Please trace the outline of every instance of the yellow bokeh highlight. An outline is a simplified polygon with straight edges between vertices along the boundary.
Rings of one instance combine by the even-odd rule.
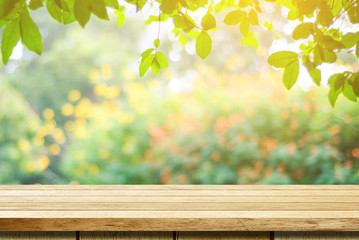
[[[43,155],[39,157],[37,161],[37,165],[39,170],[42,171],[44,170],[49,166],[50,162],[49,158],[47,156]]]
[[[100,72],[96,69],[92,69],[89,74],[89,78],[90,82],[94,84],[97,83],[101,76]]]
[[[56,127],[56,121],[52,119],[47,121],[46,121],[44,125],[45,130],[46,128],[47,134],[49,134],[53,132],[53,131]]]
[[[27,161],[29,162],[26,162],[25,167],[26,171],[30,172],[34,172],[36,168],[35,167],[35,163],[31,161]]]
[[[66,140],[66,138],[62,129],[58,128],[54,129],[52,136],[56,143],[59,144],[63,144]]]
[[[105,84],[97,84],[94,88],[94,93],[99,96],[102,96],[107,98],[112,99],[120,95],[120,89],[116,86],[108,86]]]
[[[59,145],[57,144],[51,144],[48,149],[50,154],[56,156],[54,155],[58,155],[61,151],[61,149]]]
[[[113,77],[112,66],[109,64],[105,64],[101,66],[101,72],[104,80],[108,80],[112,78]]]
[[[44,144],[44,140],[43,136],[38,136],[38,135],[33,138],[33,143],[37,146],[42,146]]]
[[[64,126],[66,130],[71,132],[72,130],[73,132],[74,126],[74,121],[70,120],[68,121],[66,121],[64,125]]]
[[[42,113],[43,117],[47,120],[51,120],[50,119],[54,118],[55,114],[55,112],[51,109],[47,108],[43,111],[43,115]]]
[[[89,164],[88,169],[89,172],[93,175],[98,174],[99,170],[99,167],[95,164]]]
[[[98,155],[100,159],[105,160],[110,158],[110,152],[108,150],[102,149],[100,151],[99,149]]]
[[[77,105],[75,108],[74,114],[76,118],[86,118],[91,117],[91,110],[93,106],[92,102],[87,98],[83,98]]]
[[[121,73],[123,78],[129,81],[130,81],[136,78],[137,74],[134,72],[127,68],[126,68],[122,70]]]
[[[75,89],[75,90],[70,91],[68,95],[68,100],[74,102],[80,99],[81,95],[80,91]]]
[[[64,104],[61,109],[61,112],[63,116],[69,116],[73,114],[74,113],[74,109],[73,105],[72,105],[68,103],[66,104]]]
[[[28,151],[31,149],[31,145],[28,140],[27,140],[23,138],[19,140],[17,144],[20,150],[23,151],[27,152]]]

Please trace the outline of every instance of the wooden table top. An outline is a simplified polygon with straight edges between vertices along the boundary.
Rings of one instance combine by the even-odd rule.
[[[54,185],[0,185],[0,231],[359,231],[359,185],[205,185]]]

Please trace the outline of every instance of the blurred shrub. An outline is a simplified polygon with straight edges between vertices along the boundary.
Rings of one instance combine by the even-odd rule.
[[[122,86],[111,84],[99,74],[92,78],[93,88],[96,98],[92,99],[84,97],[66,104],[62,108],[63,113],[69,119],[64,123],[70,139],[67,143],[61,166],[65,175],[75,183],[88,184],[176,184],[251,184],[255,183],[270,184],[338,184],[359,183],[358,171],[359,167],[359,110],[355,104],[340,100],[336,109],[331,109],[326,98],[326,93],[313,90],[307,93],[302,91],[287,92],[276,82],[279,75],[269,72],[267,76],[245,74],[239,75],[232,75],[226,72],[216,74],[208,67],[202,65],[196,67],[201,77],[194,82],[193,90],[189,93],[170,93],[167,83],[154,80],[147,85],[133,81],[126,81]]]
[[[12,88],[3,80],[0,83],[0,170],[0,183],[13,184],[26,183],[40,181],[41,177],[41,172],[47,168],[49,164],[49,160],[42,146],[43,144],[43,139],[37,136],[37,131],[41,124],[38,117],[32,110],[28,104],[17,91]]]

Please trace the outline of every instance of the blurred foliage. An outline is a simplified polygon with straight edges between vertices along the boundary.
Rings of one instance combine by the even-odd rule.
[[[94,80],[94,91],[97,96],[96,101],[84,98],[63,105],[63,113],[70,119],[64,123],[66,128],[73,137],[64,157],[62,168],[69,178],[80,184],[118,183],[125,184],[143,183],[162,184],[328,184],[359,183],[359,145],[359,111],[356,105],[341,101],[339,110],[333,111],[326,103],[326,92],[305,93],[298,91],[290,95],[274,83],[279,75],[272,72],[265,76],[246,74],[240,75],[224,72],[217,74],[208,66],[199,65],[197,69],[201,75],[194,83],[194,90],[187,94],[171,93],[162,89],[167,87],[154,80],[145,85],[129,81],[121,89],[104,81],[100,74]]]
[[[152,36],[136,19],[127,18],[123,28],[117,30],[115,18],[108,23],[92,21],[81,31],[74,25],[66,27],[49,23],[40,12],[33,16],[46,40],[42,56],[38,57],[25,49],[20,48],[21,57],[14,58],[0,70],[0,184],[77,184],[254,184],[359,184],[359,111],[357,104],[345,101],[340,95],[336,109],[332,109],[327,102],[328,88],[313,88],[307,93],[296,87],[289,93],[278,84],[281,74],[270,70],[263,53],[263,49],[250,50],[225,44],[238,40],[238,34],[233,32],[221,35],[216,44],[223,47],[215,48],[205,62],[199,62],[194,56],[181,54],[188,48],[165,37],[160,42],[163,52],[170,52],[181,57],[168,58],[174,67],[160,72],[158,76],[146,74],[143,79],[138,77],[136,60],[141,51],[133,51],[133,45],[142,50],[149,47],[141,38],[143,32]],[[352,61],[345,61],[345,67],[357,68],[357,64],[351,65]]]
[[[297,44],[296,49],[289,48],[274,52],[268,57],[268,63],[275,67],[284,69],[282,80],[287,89],[291,89],[298,79],[301,64],[306,67],[307,72],[314,83],[318,85],[327,85],[326,79],[322,80],[321,66],[325,64],[336,63],[339,55],[343,53],[355,61],[359,56],[359,32],[356,27],[359,22],[359,8],[356,0],[319,0],[315,1],[301,0],[243,0],[239,1],[231,0],[214,1],[204,0],[158,0],[154,1],[140,0],[129,0],[125,1],[111,0],[98,0],[94,1],[78,0],[1,0],[0,5],[0,29],[3,29],[1,44],[2,63],[7,64],[13,54],[13,50],[20,41],[30,51],[41,54],[43,49],[43,37],[29,10],[37,12],[46,10],[49,16],[54,20],[65,25],[76,22],[84,29],[94,14],[98,19],[109,21],[112,13],[116,16],[116,23],[118,27],[122,27],[129,13],[125,7],[132,7],[136,12],[145,13],[145,18],[140,20],[146,24],[158,23],[157,36],[153,39],[153,45],[141,54],[139,66],[139,74],[142,78],[150,67],[152,71],[158,77],[160,70],[168,67],[167,53],[159,51],[161,26],[168,21],[174,37],[180,43],[186,46],[189,39],[194,44],[195,51],[200,58],[205,59],[213,52],[213,38],[219,22],[223,22],[227,25],[236,26],[242,38],[234,42],[257,49],[261,56],[270,54],[267,43],[274,39],[273,35],[279,39],[290,39]],[[330,89],[328,97],[330,104],[334,107],[339,95],[343,94],[348,100],[356,102],[359,95],[359,71],[345,70],[331,76],[329,80]],[[220,13],[225,14],[224,20],[219,21]],[[258,43],[265,43],[261,47]]]
[[[42,181],[38,174],[49,166],[49,159],[44,153],[44,149],[41,147],[43,140],[36,135],[41,123],[39,119],[28,104],[17,91],[9,86],[6,82],[0,81],[0,124],[1,128],[0,135],[0,183],[28,183],[36,181]]]

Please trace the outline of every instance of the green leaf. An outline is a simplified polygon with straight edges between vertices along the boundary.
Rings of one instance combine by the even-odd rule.
[[[157,49],[158,48],[160,44],[160,40],[159,39],[155,39],[154,41],[154,45]]]
[[[179,37],[178,41],[183,45],[186,45],[187,43],[187,38],[183,35],[181,34]]]
[[[177,11],[178,5],[178,0],[163,0],[161,5],[160,7],[161,11],[165,14],[172,14],[176,9]]]
[[[300,12],[299,10],[295,8],[296,9],[291,9],[288,13],[287,19],[290,20],[295,20],[299,18],[301,13]]]
[[[124,23],[125,19],[125,14],[121,12],[120,11],[117,15],[116,24],[117,22],[118,27],[122,27]]]
[[[310,55],[305,55],[302,57],[302,61],[305,67],[307,68],[308,72],[312,78],[314,83],[319,86],[320,86],[321,80],[321,71],[318,69],[316,67],[314,63],[310,61],[309,56]]]
[[[351,48],[357,44],[359,40],[359,32],[353,33],[349,32],[351,33],[348,33],[342,36],[342,37],[341,41],[345,48]]]
[[[251,25],[259,25],[258,18],[258,16],[255,10],[251,9],[249,13],[248,14],[248,18]]]
[[[1,42],[1,46],[2,60],[4,64],[8,64],[7,63],[12,53],[13,49],[16,45],[20,38],[20,30],[19,21],[20,20],[16,19],[7,24],[3,32],[2,40]]]
[[[61,23],[63,22],[63,10],[59,8],[57,4],[56,5],[55,0],[47,0],[46,3],[46,7],[51,17],[57,21]]]
[[[146,56],[146,54],[143,56],[142,57],[139,68],[140,77],[144,76],[144,75],[147,71],[149,67],[150,67],[155,56],[154,54],[147,54]]]
[[[43,0],[31,0],[29,4],[29,8],[33,10],[35,10],[39,8],[43,7]]]
[[[246,45],[251,45],[254,49],[258,48],[258,42],[253,36],[253,32],[248,32],[246,36],[242,39],[241,44]]]
[[[142,59],[143,58],[147,58],[146,57],[153,52],[154,48],[150,48],[148,49],[141,54]]]
[[[63,24],[68,24],[76,21],[76,19],[74,15],[74,6],[75,0],[66,0],[68,6],[70,11],[66,12],[68,11],[63,11],[63,15],[62,18]]]
[[[322,57],[323,62],[332,63],[336,62],[337,58],[337,57],[336,53],[333,52],[328,50],[328,49],[323,48],[323,59]]]
[[[169,17],[169,15],[161,13],[159,16],[152,15],[150,16],[149,17],[145,22],[145,25],[148,25],[152,23],[153,22],[166,21]]]
[[[359,97],[359,77],[357,76],[354,80],[352,84],[352,87],[354,92],[357,97]]]
[[[330,103],[332,107],[334,107],[338,97],[341,91],[339,90],[334,90],[334,88],[330,88],[328,95],[328,98]]]
[[[293,30],[292,36],[294,40],[298,40],[302,38],[307,38],[312,34],[314,33],[314,24],[312,23],[303,23],[299,25]]]
[[[104,0],[105,5],[108,7],[110,7],[114,9],[119,10],[119,4],[117,0]]]
[[[283,82],[285,86],[288,90],[292,88],[292,87],[295,83],[296,82],[299,75],[299,62],[297,58],[296,60],[286,67],[285,67],[283,75]]]
[[[5,25],[6,25],[8,21],[4,20],[5,19],[0,19],[0,29]]]
[[[207,57],[210,53],[212,48],[212,41],[210,37],[207,32],[208,31],[202,31],[196,39],[196,46],[195,44],[197,54],[203,59]]]
[[[224,21],[227,25],[235,25],[239,24],[244,16],[246,16],[246,12],[242,11],[244,10],[235,10],[228,13],[225,18]]]
[[[142,9],[147,2],[147,0],[126,0],[127,3],[132,4],[136,6],[136,12],[137,12]]]
[[[339,95],[342,91],[343,86],[346,79],[345,75],[343,73],[339,73],[333,75],[329,78],[328,83],[330,85],[330,89],[328,94],[328,98],[330,103],[332,107],[334,107],[336,102]]]
[[[325,35],[321,37],[320,44],[329,50],[334,51],[332,50],[341,49],[344,47],[343,43],[340,42],[334,39],[331,36]]]
[[[350,22],[354,24],[359,23],[359,14],[358,7],[350,7],[347,11],[349,18]]]
[[[74,7],[74,15],[76,19],[83,28],[84,28],[86,24],[89,20],[90,18],[91,12],[89,9],[89,1],[87,0],[75,0]]]
[[[248,34],[250,26],[250,24],[247,18],[243,18],[243,20],[240,24],[240,31],[244,37],[245,36]]]
[[[186,0],[179,0],[180,3],[183,7],[188,8],[188,4],[187,4]]]
[[[335,90],[339,90],[341,91],[344,85],[344,83],[346,79],[345,75],[342,73],[338,73],[340,74],[335,74],[330,77],[328,81],[329,84],[331,88],[333,88]]]
[[[340,13],[343,6],[342,3],[342,1],[337,1],[333,0],[332,2],[333,4],[332,9],[333,17],[335,17]]]
[[[295,61],[297,60],[299,56],[298,55],[297,53],[290,51],[278,51],[280,52],[273,53],[268,59],[268,63],[273,66],[280,68],[284,68],[290,65]]]
[[[319,64],[323,63],[324,55],[324,50],[321,46],[317,45],[316,45],[313,52],[314,56],[314,61],[315,65],[321,65]]]
[[[103,0],[90,0],[90,10],[99,18],[105,20],[109,20],[109,19],[107,11],[106,6]]]
[[[160,72],[160,65],[155,57],[152,61],[151,65],[151,69],[154,74],[158,76]]]
[[[168,62],[166,57],[165,54],[161,53],[163,52],[158,51],[155,55],[155,57],[159,64],[161,69],[164,68],[168,67]]]
[[[16,5],[20,0],[1,0],[0,3],[0,19],[3,19],[10,14],[15,7]]]
[[[59,8],[63,10],[68,12],[69,10],[68,6],[65,0],[55,0],[55,2]]]
[[[214,16],[209,13],[208,13],[202,18],[201,25],[204,30],[207,30],[212,29],[216,27],[216,21],[214,17]]]
[[[180,15],[177,15],[173,16],[173,21],[175,25],[175,27],[181,29],[185,32],[189,32],[190,31],[196,26],[193,21],[190,20],[189,17]]]
[[[31,18],[27,10],[27,9],[22,12],[20,20],[20,31],[22,43],[30,50],[35,52],[40,55],[41,55],[43,46],[42,39],[42,37],[38,28]]]
[[[325,4],[322,4],[320,10],[317,16],[317,20],[321,25],[325,27],[329,27],[332,24],[333,20],[334,17],[332,12],[330,8]]]
[[[356,57],[359,57],[359,41],[356,45]]]
[[[349,81],[345,81],[344,86],[342,92],[345,97],[349,100],[355,102],[357,102],[357,98],[352,86],[352,85],[349,84]]]
[[[316,0],[299,0],[297,4],[298,9],[302,14],[307,15],[312,13],[316,10],[317,6]]]
[[[250,2],[247,0],[240,0],[239,2],[238,0],[238,5],[240,8],[244,8],[248,6],[249,4],[250,6]]]

